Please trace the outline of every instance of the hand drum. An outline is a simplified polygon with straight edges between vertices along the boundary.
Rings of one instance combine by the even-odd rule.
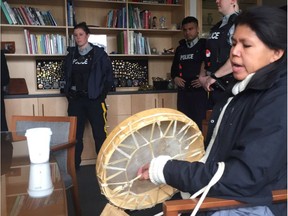
[[[143,165],[149,162],[155,157],[162,155],[169,155],[174,159],[190,161],[199,161],[204,154],[203,136],[201,132],[195,122],[194,122],[181,112],[171,109],[161,108],[157,108],[140,112],[128,118],[118,125],[109,135],[103,144],[97,158],[96,168],[98,181],[102,192],[112,204],[121,208],[133,210],[149,208],[170,198],[174,195],[177,190],[167,185],[155,185],[149,181],[142,181],[138,180],[137,173],[138,169]]]

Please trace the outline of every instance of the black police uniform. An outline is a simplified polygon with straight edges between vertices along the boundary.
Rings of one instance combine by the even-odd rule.
[[[207,75],[213,74],[221,67],[225,64],[229,57],[231,46],[229,39],[229,32],[230,28],[234,25],[235,18],[237,17],[237,14],[232,14],[229,18],[227,24],[221,27],[222,21],[219,22],[211,29],[209,37],[206,44],[206,49],[205,68],[208,73]],[[210,92],[209,97],[208,109],[212,109],[215,103],[219,101],[223,96],[223,89],[217,84],[212,86],[214,90]],[[229,74],[217,80],[222,84],[224,88],[230,83],[233,82],[234,79],[232,74]]]
[[[179,77],[183,78],[186,82],[185,83],[185,87],[183,88],[178,87],[177,102],[177,109],[182,112],[194,121],[195,121],[200,129],[202,125],[202,121],[205,117],[205,113],[207,108],[207,102],[208,98],[207,93],[202,87],[198,88],[193,88],[190,81],[198,79],[201,68],[201,64],[205,61],[205,53],[206,39],[198,39],[194,40],[194,44],[188,47],[185,39],[179,40],[179,45],[176,50],[171,69],[171,78]]]
[[[77,116],[77,126],[76,137],[77,141],[75,151],[75,167],[78,168],[81,162],[81,156],[83,149],[83,138],[86,121],[89,121],[92,129],[93,137],[95,141],[95,148],[97,155],[107,135],[106,126],[107,109],[105,101],[108,92],[111,88],[113,83],[113,73],[111,61],[106,52],[102,48],[89,44],[92,48],[86,55],[80,55],[77,47],[68,47],[68,54],[65,59],[65,79],[66,83],[64,91],[68,99],[68,116]]]

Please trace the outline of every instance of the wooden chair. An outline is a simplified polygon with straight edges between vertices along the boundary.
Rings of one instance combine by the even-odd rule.
[[[164,216],[178,216],[179,213],[192,212],[193,210],[196,206],[199,200],[199,198],[195,198],[197,199],[174,200],[169,200],[164,202],[163,205],[163,210]],[[239,201],[233,200],[222,199],[216,198],[206,197],[201,205],[199,209],[199,211],[208,211],[224,209],[245,206],[245,203]],[[283,202],[287,202],[287,191],[288,190],[285,189],[281,190],[277,190],[272,192],[273,194],[273,203]],[[208,123],[211,117],[212,111],[213,110],[207,110],[206,114],[206,118],[202,122],[202,132],[204,139],[206,138],[208,126]]]
[[[178,216],[179,213],[190,212],[194,209],[199,199],[198,198],[196,199],[174,200],[165,201],[163,204],[163,210],[164,216]],[[230,208],[241,207],[245,206],[245,203],[239,201],[233,200],[229,200],[216,198],[206,197],[201,205],[199,209],[199,211],[208,211],[224,209]],[[287,202],[287,191],[288,190],[284,189],[283,190],[279,190],[273,191],[273,203],[283,202]]]
[[[76,133],[76,127],[77,119],[76,117],[58,116],[12,116],[11,126],[10,131],[14,132],[13,137],[14,140],[21,140],[25,139],[25,134],[26,130],[30,128],[43,127],[48,127],[52,129],[51,143],[50,141],[52,155],[54,156],[59,166],[61,173],[62,178],[65,184],[66,191],[70,188],[72,193],[72,198],[75,210],[77,216],[81,216],[77,179],[75,167],[75,155]]]

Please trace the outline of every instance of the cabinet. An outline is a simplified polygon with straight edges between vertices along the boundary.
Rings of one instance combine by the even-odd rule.
[[[109,133],[121,122],[132,114],[131,110],[133,105],[131,101],[131,95],[108,95],[107,100],[106,98],[107,110],[108,108],[107,113],[108,113],[107,118],[107,132]]]
[[[132,109],[131,108],[132,115],[137,113],[138,112],[154,108],[168,108],[177,109],[177,93],[158,93],[160,94],[154,93],[156,94],[137,94],[131,95]]]
[[[108,95],[106,99],[107,111],[107,122],[106,126],[108,135],[120,122],[121,122],[125,119],[131,116],[131,96],[130,94],[128,95]],[[87,121],[85,128],[83,141],[84,145],[84,147],[82,155],[82,160],[81,165],[94,164],[95,164],[97,156],[95,150],[95,144],[90,124]]]
[[[173,55],[162,55],[163,49],[176,48],[180,39],[182,38],[182,31],[174,27],[180,24],[183,18],[188,15],[189,1],[180,0],[178,4],[172,4],[149,2],[143,2],[132,0],[115,1],[101,0],[74,0],[75,22],[85,21],[90,26],[91,34],[105,34],[107,37],[107,52],[111,57],[126,58],[140,58],[148,59],[149,79],[149,83],[152,84],[151,77],[161,77],[165,78],[170,71]],[[69,38],[73,32],[73,27],[68,25],[68,21],[69,15],[67,11],[67,4],[68,0],[55,0],[45,1],[27,0],[24,5],[36,8],[41,11],[45,11],[49,10],[57,22],[57,26],[29,25],[9,25],[3,13],[1,21],[1,41],[15,41],[16,50],[14,54],[6,54],[11,78],[25,78],[28,86],[29,94],[58,93],[60,90],[37,90],[36,85],[36,68],[35,61],[38,59],[63,59],[65,55],[55,54],[27,54],[26,44],[25,46],[24,28],[35,34],[59,34],[66,37],[65,45],[68,46]],[[131,19],[127,12],[124,19],[126,24],[121,28],[111,27],[106,27],[107,14],[112,10],[125,8],[126,12],[133,7],[137,7],[141,11],[147,10],[151,13],[151,17],[156,17],[158,25],[156,29],[134,29],[130,23]],[[111,54],[117,52],[117,35],[121,32],[127,32],[127,41],[129,41],[129,31],[133,31],[136,33],[140,33],[149,40],[150,47],[156,49],[157,53],[148,55]],[[23,0],[6,0],[12,8],[23,6]],[[160,28],[159,18],[165,17],[165,28]]]
[[[22,115],[51,116],[67,116],[67,109],[68,103],[66,98],[64,97],[49,97],[45,98],[25,98],[9,99],[5,99],[6,116],[8,127],[9,128],[11,116],[14,115]]]

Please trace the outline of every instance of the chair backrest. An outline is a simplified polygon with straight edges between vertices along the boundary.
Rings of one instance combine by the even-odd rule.
[[[13,140],[19,140],[24,139],[25,134],[26,130],[30,128],[41,127],[47,127],[51,128],[52,132],[51,141],[51,146],[52,146],[56,143],[70,142],[76,139],[76,117],[60,116],[21,116],[13,115],[12,118],[10,131],[15,132],[17,132],[12,134],[14,135]]]
[[[72,188],[73,199],[76,215],[79,216],[81,215],[81,210],[80,206],[77,179],[75,167],[75,153],[76,137],[77,117],[67,116],[12,116],[11,122],[11,126],[10,131],[14,132],[13,135],[13,140],[21,140],[25,139],[25,133],[27,129],[38,127],[47,127],[51,128],[52,132],[50,144],[52,153],[56,160],[58,164],[61,174],[63,180],[65,184],[66,189]]]
[[[62,174],[68,173],[73,176],[75,172],[74,164],[75,158],[76,128],[77,117],[65,116],[12,116],[11,122],[11,126],[10,131],[15,132],[13,135],[13,140],[20,140],[25,139],[25,133],[27,129],[39,127],[47,127],[51,128],[52,132],[51,140],[50,144],[52,153],[56,160],[59,166],[60,170]],[[65,183],[67,188],[69,186]]]

